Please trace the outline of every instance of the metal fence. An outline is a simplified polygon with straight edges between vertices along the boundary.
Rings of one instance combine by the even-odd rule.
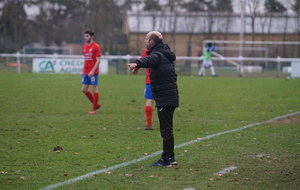
[[[300,64],[300,58],[285,58],[277,57],[273,58],[265,57],[224,57],[216,54],[212,59],[217,74],[221,77],[286,77],[291,75],[291,64],[292,62]],[[0,72],[33,73],[33,58],[60,59],[79,59],[83,60],[83,55],[61,55],[55,54],[51,55],[45,54],[24,54],[17,53],[13,54],[0,54]],[[111,55],[104,55],[100,58],[108,61],[108,74],[128,74],[130,73],[128,69],[127,64],[136,59],[140,58],[140,56],[126,55],[119,56]],[[189,57],[179,56],[175,62],[177,74],[187,76],[197,76],[202,62],[202,57]],[[210,76],[210,71],[206,70],[207,76]],[[143,73],[142,69],[140,73]]]

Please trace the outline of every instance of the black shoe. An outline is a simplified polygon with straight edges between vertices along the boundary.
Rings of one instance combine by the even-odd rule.
[[[147,126],[143,129],[146,130],[153,130],[152,126]]]
[[[218,77],[218,75],[212,75],[212,77]]]
[[[168,162],[164,161],[161,157],[157,162],[153,163],[152,166],[168,166],[166,167],[172,166],[169,160]]]

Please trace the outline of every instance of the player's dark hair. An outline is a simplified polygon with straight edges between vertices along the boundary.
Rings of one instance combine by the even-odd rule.
[[[207,46],[207,47],[211,48],[209,47],[212,47],[212,43],[208,43]]]
[[[88,29],[83,33],[85,34],[89,34],[90,36],[94,36],[94,32],[90,29]]]
[[[152,33],[149,37],[149,41],[152,40],[156,43],[154,44],[157,44],[161,42],[162,42],[162,38],[161,40],[157,35],[153,33],[153,35]]]

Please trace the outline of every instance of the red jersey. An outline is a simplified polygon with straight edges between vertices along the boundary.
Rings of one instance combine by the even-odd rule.
[[[147,68],[145,69],[146,77],[145,83],[147,84],[150,84],[150,77],[149,68]],[[148,49],[145,49],[143,52],[141,57],[143,57],[147,56]]]
[[[91,45],[88,45],[87,43],[83,45],[82,50],[83,50],[84,60],[83,74],[89,74],[89,73],[93,68],[96,62],[96,58],[101,56],[101,49],[99,45],[95,42],[92,42]],[[95,74],[99,74],[99,66],[95,71],[94,75]]]

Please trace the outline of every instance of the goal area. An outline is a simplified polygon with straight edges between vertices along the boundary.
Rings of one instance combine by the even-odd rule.
[[[207,44],[211,43],[216,45],[216,49],[212,53],[211,59],[215,68],[217,75],[222,76],[237,77],[235,76],[256,77],[288,77],[292,75],[296,68],[292,69],[293,65],[300,65],[300,42],[284,41],[239,41],[217,40],[204,40],[202,44],[202,54],[197,57],[192,57],[188,56],[184,57],[177,57],[176,65],[179,74],[183,74],[197,76],[199,72],[203,59],[203,55]],[[206,75],[210,76],[210,71],[206,70]]]
[[[212,54],[212,60],[216,69],[221,73],[228,74],[234,72],[241,76],[274,76],[289,75],[291,72],[291,63],[297,61],[293,59],[299,59],[300,51],[300,42],[284,41],[240,41],[208,40],[204,40],[203,43],[203,51],[208,43],[216,44],[216,50]]]

